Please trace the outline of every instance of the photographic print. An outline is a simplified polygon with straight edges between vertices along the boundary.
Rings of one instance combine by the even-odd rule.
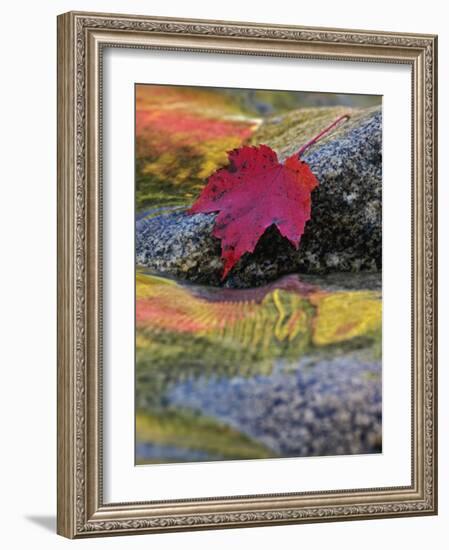
[[[143,464],[379,453],[382,449],[382,100],[380,96],[283,91],[212,88],[139,84],[135,86],[136,333],[136,464]]]
[[[70,12],[58,16],[58,455],[57,533],[69,538],[432,515],[437,514],[437,35],[129,15]]]

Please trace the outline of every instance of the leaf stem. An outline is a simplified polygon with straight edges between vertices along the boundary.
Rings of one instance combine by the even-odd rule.
[[[338,118],[331,124],[325,128],[320,132],[312,139],[302,146],[298,152],[298,157],[300,157],[306,150],[317,142],[328,133],[341,122],[350,118],[350,114],[344,114]]]

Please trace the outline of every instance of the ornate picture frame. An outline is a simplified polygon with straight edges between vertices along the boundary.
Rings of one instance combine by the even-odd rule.
[[[437,513],[437,85],[437,36],[429,35],[350,30],[122,15],[71,12],[58,16],[58,446],[58,533],[69,538],[112,535],[360,519],[429,515]],[[403,486],[283,493],[264,493],[242,496],[229,495],[204,498],[153,500],[150,493],[146,502],[104,502],[103,391],[103,281],[102,244],[103,240],[102,77],[104,48],[120,48],[229,54],[368,63],[402,64],[411,67],[412,177],[411,277],[412,281],[412,311],[403,314],[411,315],[412,337],[411,359],[405,356],[411,367],[411,447],[410,452],[411,484]]]

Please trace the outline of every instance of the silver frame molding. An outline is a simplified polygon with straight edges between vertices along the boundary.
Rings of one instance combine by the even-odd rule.
[[[58,16],[58,473],[58,533],[69,538],[182,530],[222,528],[437,514],[437,120],[437,36],[430,35],[214,21],[71,12]],[[102,189],[101,126],[102,52],[105,47],[137,48],[338,60],[408,64],[412,69],[412,249],[412,343],[411,358],[412,444],[411,455],[412,481],[411,486],[307,493],[268,494],[200,499],[108,504],[103,503],[102,472]]]

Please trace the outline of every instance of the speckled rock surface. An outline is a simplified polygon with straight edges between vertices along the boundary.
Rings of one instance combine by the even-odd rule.
[[[374,453],[382,451],[382,434],[381,363],[362,359],[354,354],[341,357],[315,360],[311,365],[309,358],[300,359],[294,369],[279,364],[270,376],[242,377],[209,379],[205,378],[193,379],[179,384],[169,392],[168,401],[173,406],[186,408],[217,419],[264,444],[280,456],[289,457]]]
[[[312,215],[297,250],[272,227],[268,229],[259,242],[253,254],[246,254],[232,271],[225,284],[230,287],[245,287],[258,286],[289,272],[314,273],[376,271],[381,269],[382,218],[382,118],[380,107],[352,112],[350,120],[309,150],[304,157],[321,184],[312,194]],[[219,285],[222,266],[219,241],[211,236],[215,214],[198,214],[191,216],[179,210],[141,219],[136,222],[136,261],[140,265],[149,267],[152,271],[207,284]],[[252,138],[253,143],[266,143],[276,150],[281,160],[292,153],[343,112],[342,108],[304,109],[268,120]]]

